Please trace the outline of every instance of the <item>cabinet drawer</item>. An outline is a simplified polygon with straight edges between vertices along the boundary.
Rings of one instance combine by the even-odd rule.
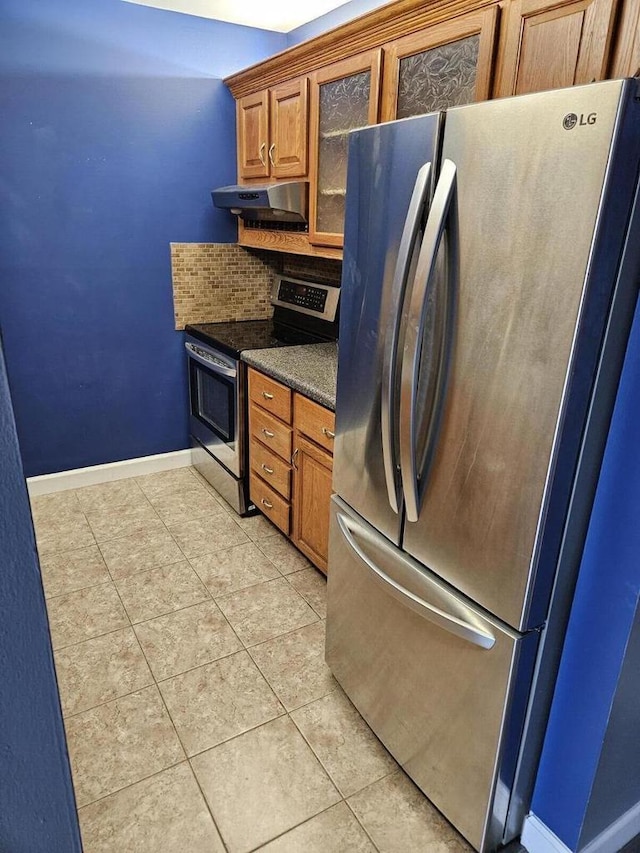
[[[291,495],[291,467],[259,442],[252,439],[250,445],[250,464],[253,471],[286,499],[289,500]]]
[[[328,409],[301,395],[295,394],[295,425],[297,430],[333,454],[335,428],[335,414]]]
[[[259,441],[286,461],[290,462],[291,454],[292,430],[276,418],[252,403],[250,407],[249,420],[251,438]]]
[[[279,495],[265,483],[252,471],[250,475],[250,498],[261,511],[266,516],[281,530],[287,535],[289,535],[290,529],[290,504]]]
[[[259,372],[252,369],[249,373],[249,394],[250,400],[288,424],[291,424],[292,408],[291,401],[292,393],[289,388]]]

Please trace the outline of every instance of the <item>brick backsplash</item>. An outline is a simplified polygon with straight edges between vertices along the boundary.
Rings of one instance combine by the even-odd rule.
[[[183,329],[187,323],[230,321],[269,318],[272,312],[269,300],[274,275],[281,271],[283,261],[272,253],[242,248],[235,244],[171,243],[171,252],[175,329]]]
[[[298,255],[283,254],[283,273],[292,277],[315,280],[319,282],[340,284],[342,263],[338,260],[309,257]]]
[[[281,273],[294,277],[339,284],[341,272],[341,261],[277,253],[241,247],[231,243],[171,243],[171,254],[175,327],[179,330],[189,323],[218,322],[269,318],[272,312],[269,300],[274,275]]]

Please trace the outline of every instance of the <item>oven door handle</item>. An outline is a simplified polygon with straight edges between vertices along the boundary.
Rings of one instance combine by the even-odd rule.
[[[190,358],[214,372],[226,377],[233,378],[237,378],[237,369],[227,366],[221,361],[212,357],[207,357],[200,354],[193,345],[189,343],[184,344]]]

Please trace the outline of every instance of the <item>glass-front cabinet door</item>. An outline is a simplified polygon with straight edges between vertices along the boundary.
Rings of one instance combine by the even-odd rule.
[[[490,97],[491,75],[497,30],[498,6],[491,6],[479,11],[460,16],[391,42],[384,47],[384,82],[382,96],[381,119],[387,121],[419,115],[486,99]]]
[[[381,50],[373,50],[320,69],[311,76],[311,149],[310,182],[311,189],[309,239],[315,245],[341,247],[343,242],[347,156],[347,137],[351,130],[377,122],[380,84]]]

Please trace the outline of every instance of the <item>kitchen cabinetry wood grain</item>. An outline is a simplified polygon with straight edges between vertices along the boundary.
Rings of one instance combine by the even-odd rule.
[[[309,241],[309,237],[306,233],[252,229],[247,228],[240,222],[238,228],[238,243],[243,246],[302,255],[320,257],[338,260],[342,260],[342,249],[337,247],[313,246]]]
[[[251,499],[260,510],[284,533],[288,535],[290,531],[290,503],[284,499],[273,489],[269,486],[252,470],[250,476],[250,491]]]
[[[577,0],[561,3],[556,0],[512,0],[507,9],[507,19],[504,34],[504,47],[496,89],[497,96],[516,95],[590,82],[604,79],[607,75],[617,0]]]
[[[276,491],[288,501],[291,497],[291,468],[289,461],[285,461],[269,450],[255,439],[250,446],[250,466],[252,470]]]
[[[378,118],[381,54],[379,50],[373,50],[331,65],[316,72],[311,77],[310,183],[309,240],[312,244],[341,247],[343,241],[344,209],[346,190],[347,138],[350,130],[377,122]]]
[[[238,180],[309,176],[310,233],[238,228],[241,245],[326,257],[341,257],[346,133],[354,127],[491,97],[500,97],[636,74],[640,68],[640,0],[436,0],[428,4],[418,0],[396,0],[315,38],[295,46],[225,79],[238,103]],[[363,91],[363,73],[370,86],[367,108],[362,112],[363,99],[356,100],[356,93]],[[302,146],[299,129],[308,125],[308,138]],[[305,84],[309,85],[307,105]]]
[[[268,154],[272,177],[284,179],[307,176],[308,146],[308,80],[304,77],[281,85],[270,90],[270,143]]]
[[[330,504],[332,489],[332,455],[335,417],[333,412],[251,367],[248,372],[250,406],[249,413],[250,442],[249,446],[250,492],[252,501],[275,525],[291,538],[295,545],[323,572],[327,572]]]
[[[298,393],[294,395],[294,489],[292,538],[297,547],[319,568],[326,573],[327,569],[330,513],[330,502],[332,491],[333,438],[335,427],[335,414]]]
[[[269,170],[266,156],[269,127],[268,116],[268,92],[262,91],[244,97],[237,102],[238,162],[238,174],[240,179],[263,178],[268,176]]]
[[[290,532],[290,504],[291,490],[292,392],[288,387],[251,368],[248,371],[250,497],[254,504],[287,536]]]
[[[304,77],[240,98],[237,103],[238,161],[238,179],[256,179],[260,178],[287,179],[306,177],[308,156],[308,80]]]
[[[249,393],[250,401],[261,407],[286,423],[290,425],[292,414],[292,392],[290,388],[255,370],[250,371]]]
[[[408,117],[490,98],[498,19],[498,6],[494,5],[432,26],[389,43],[383,47],[384,67],[381,112],[382,121]]]
[[[619,26],[619,35],[616,41],[610,76],[614,78],[630,76],[637,76],[640,72],[640,0],[625,0],[621,8]]]

